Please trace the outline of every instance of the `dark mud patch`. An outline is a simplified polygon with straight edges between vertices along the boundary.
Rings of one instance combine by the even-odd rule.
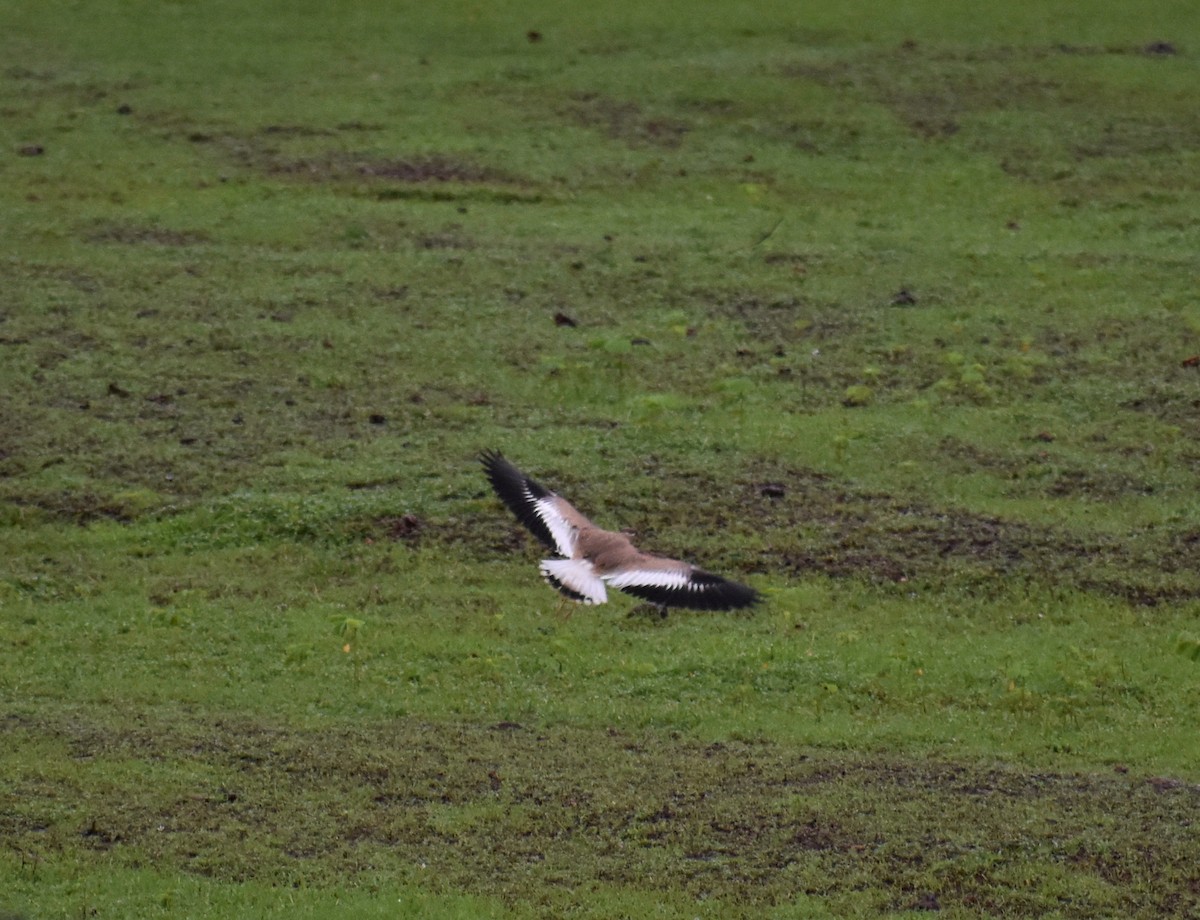
[[[89,490],[71,491],[65,490],[58,492],[37,492],[7,499],[14,505],[35,510],[48,519],[80,525],[87,525],[103,521],[129,523],[146,514],[146,508],[110,495],[104,495]]]
[[[1161,40],[1148,43],[1141,49],[1143,54],[1150,56],[1174,56],[1179,53],[1176,45],[1172,42]]]
[[[636,102],[614,99],[590,91],[571,94],[570,100],[562,109],[563,116],[569,121],[586,128],[598,130],[611,140],[620,142],[632,147],[656,147],[664,149],[678,149],[691,129],[690,123],[677,117],[648,115]]]
[[[312,157],[296,158],[270,158],[263,164],[267,173],[291,176],[316,181],[343,181],[350,180],[387,181],[411,184],[442,183],[515,183],[515,178],[504,172],[459,158],[443,155],[434,155],[409,158],[385,158],[353,153],[331,153]]]
[[[541,202],[542,194],[534,181],[506,171],[450,155],[431,155],[406,158],[391,158],[341,152],[300,157],[288,157],[269,152],[258,151],[238,156],[243,165],[268,175],[318,183],[348,185],[380,201],[406,200],[453,201],[507,204]]]
[[[383,536],[392,541],[411,543],[419,543],[420,536],[426,525],[425,520],[414,514],[409,513],[397,516],[390,516],[379,519],[376,524]]]
[[[265,175],[321,183],[365,183],[385,189],[403,186],[426,188],[445,186],[491,187],[498,196],[517,195],[517,201],[530,194],[535,183],[510,172],[454,154],[426,153],[407,156],[382,156],[374,153],[334,150],[292,154],[288,148],[298,142],[309,142],[335,132],[304,126],[271,125],[250,136],[184,131],[183,135],[190,143],[208,145],[239,167]],[[352,123],[337,130],[360,132],[377,130],[377,126]],[[394,192],[390,197],[404,197],[402,192]]]
[[[802,297],[792,296],[765,298],[755,296],[723,295],[713,292],[696,291],[694,296],[698,301],[712,303],[711,315],[739,323],[757,341],[768,344],[789,344],[807,342],[814,345],[849,337],[862,331],[868,320],[863,313],[845,305],[816,302]]]
[[[32,766],[8,778],[12,806],[0,814],[0,833],[18,851],[59,858],[87,858],[90,853],[224,880],[339,887],[362,871],[505,899],[561,907],[570,892],[600,882],[642,890],[649,879],[683,893],[757,911],[807,895],[836,900],[870,891],[880,910],[901,910],[922,902],[999,916],[1036,915],[1046,904],[1036,887],[1012,883],[1050,873],[1070,896],[1055,900],[1055,916],[1184,915],[1200,896],[1191,817],[1200,806],[1200,787],[1183,781],[1118,772],[1100,775],[1024,771],[987,764],[840,754],[763,742],[702,743],[685,739],[524,724],[433,724],[405,717],[381,726],[301,730],[239,718],[161,721],[142,716],[132,725],[99,725],[76,713],[53,721],[10,715],[0,723],[6,746],[35,744],[63,751],[74,767],[48,775]],[[157,781],[145,784],[140,765],[151,765]]]
[[[1112,501],[1127,497],[1152,495],[1156,490],[1154,483],[1130,474],[1110,469],[1087,469],[1064,464],[1053,456],[1046,446],[1054,440],[1053,435],[1044,432],[1031,436],[1029,447],[1023,450],[1002,453],[985,450],[954,438],[944,438],[939,445],[939,456],[947,470],[962,473],[983,472],[1013,483],[1010,493],[1015,497],[1039,495],[1051,498],[1067,497],[1098,502]]]
[[[963,120],[976,113],[1023,107],[1042,107],[1062,99],[1065,91],[1058,81],[1040,75],[1020,58],[986,59],[933,54],[919,66],[913,67],[913,57],[921,58],[921,51],[902,51],[892,60],[876,59],[853,76],[843,75],[834,80],[863,78],[873,96],[889,108],[919,137],[934,139],[952,137],[960,132]]]
[[[93,228],[84,234],[84,238],[88,243],[172,247],[183,247],[200,245],[212,242],[212,238],[204,231],[182,230],[159,227],[161,226],[118,223],[103,223]]]
[[[335,132],[326,129],[303,125],[271,124],[261,128],[262,135],[285,137],[321,137],[333,135]]]
[[[416,518],[412,515],[388,516],[355,522],[349,527],[356,536],[374,541],[400,542],[413,546],[431,546],[447,548],[457,553],[481,559],[495,559],[536,552],[540,544],[498,506],[495,514],[488,512],[460,514],[440,519]]]
[[[413,241],[414,245],[424,250],[470,250],[476,247],[476,242],[462,232],[462,227],[458,225],[450,225],[439,232],[435,232],[416,235]]]
[[[889,108],[915,137],[938,141],[962,134],[966,144],[1001,156],[1007,173],[1035,181],[1060,181],[1072,174],[1072,161],[1102,157],[1184,152],[1197,146],[1197,127],[1156,111],[1153,106],[1132,106],[1125,117],[1098,119],[1086,102],[1093,90],[1086,82],[1065,79],[1045,62],[1064,55],[1142,55],[1170,58],[1175,47],[1170,42],[1154,42],[1146,46],[1124,45],[1103,48],[1071,45],[1031,47],[1001,46],[969,49],[908,41],[889,52],[874,52],[835,59],[793,61],[780,69],[785,78],[809,80],[840,91],[862,95]],[[1001,111],[1053,114],[1061,128],[1061,136],[1077,140],[1070,147],[1053,142],[1054,155],[1047,158],[1047,150],[1029,147],[1027,140],[1010,132],[994,133],[974,120],[974,116]]]
[[[814,322],[815,306],[797,297],[786,297],[767,300],[756,297],[738,297],[719,305],[714,311],[715,315],[738,321],[756,340],[769,342],[779,340],[788,341],[809,334],[815,338],[846,333],[850,330],[835,317],[827,318],[822,324]]]
[[[1055,471],[1050,482],[1044,487],[1045,494],[1050,497],[1080,497],[1095,501],[1107,501],[1123,495],[1152,495],[1156,491],[1153,484],[1129,475],[1069,468]]]
[[[967,589],[985,596],[1010,590],[1015,581],[1048,587],[1070,586],[1113,596],[1141,605],[1200,598],[1200,576],[1194,568],[1196,533],[1186,528],[1153,530],[1117,536],[1072,531],[945,507],[864,489],[810,470],[765,463],[745,469],[730,482],[718,482],[700,473],[664,477],[653,501],[628,503],[624,509],[611,509],[611,518],[635,527],[658,543],[643,541],[644,548],[668,554],[689,552],[665,537],[672,532],[731,532],[762,548],[752,561],[736,552],[705,559],[706,564],[745,574],[761,572],[853,578],[881,584],[904,583],[910,587]],[[1073,488],[1080,482],[1050,478],[1048,488]]]
[[[1177,385],[1171,382],[1160,382],[1147,387],[1145,393],[1122,403],[1120,408],[1146,414],[1178,428],[1180,434],[1193,439],[1200,439],[1200,398],[1196,393],[1195,387],[1182,384]]]

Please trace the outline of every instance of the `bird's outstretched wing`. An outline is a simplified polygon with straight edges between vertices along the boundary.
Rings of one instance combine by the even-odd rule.
[[[753,588],[705,571],[684,562],[641,554],[636,562],[605,578],[609,585],[648,602],[665,606],[715,611],[733,610],[752,606],[761,600],[761,595]]]
[[[562,556],[569,557],[573,555],[576,530],[582,525],[590,523],[567,502],[524,474],[495,450],[486,450],[481,453],[479,458],[496,494],[524,526],[547,547]]]

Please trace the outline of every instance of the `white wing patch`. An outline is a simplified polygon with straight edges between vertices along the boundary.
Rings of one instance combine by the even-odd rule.
[[[575,556],[576,530],[559,511],[556,505],[555,498],[547,497],[536,499],[529,495],[529,501],[535,513],[547,526],[560,554],[567,557]]]
[[[607,592],[603,581],[595,575],[592,563],[582,559],[562,559],[558,560],[544,560],[540,566],[540,571],[547,582],[567,596],[584,604],[604,604],[607,600]]]
[[[633,568],[622,569],[611,575],[605,576],[605,580],[614,587],[619,589],[629,587],[655,587],[670,589],[699,588],[691,582],[691,571],[679,568]]]

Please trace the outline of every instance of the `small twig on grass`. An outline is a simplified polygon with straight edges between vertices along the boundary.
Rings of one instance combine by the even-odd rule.
[[[784,215],[780,215],[773,225],[763,233],[753,242],[743,248],[746,250],[751,250],[758,247],[773,235],[783,223],[784,219]],[[739,251],[738,247],[731,251]]]

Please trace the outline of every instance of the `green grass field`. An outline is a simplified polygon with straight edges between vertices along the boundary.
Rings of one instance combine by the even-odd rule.
[[[1200,405],[1200,8],[1193,3],[830,4],[262,3],[96,2],[65,7],[14,0],[0,9],[0,919],[157,917],[1189,917],[1200,908]],[[639,544],[753,584],[768,600],[751,614],[643,614],[628,596],[562,619],[535,569],[541,550],[492,495],[475,457],[495,447],[605,526],[636,528]]]

